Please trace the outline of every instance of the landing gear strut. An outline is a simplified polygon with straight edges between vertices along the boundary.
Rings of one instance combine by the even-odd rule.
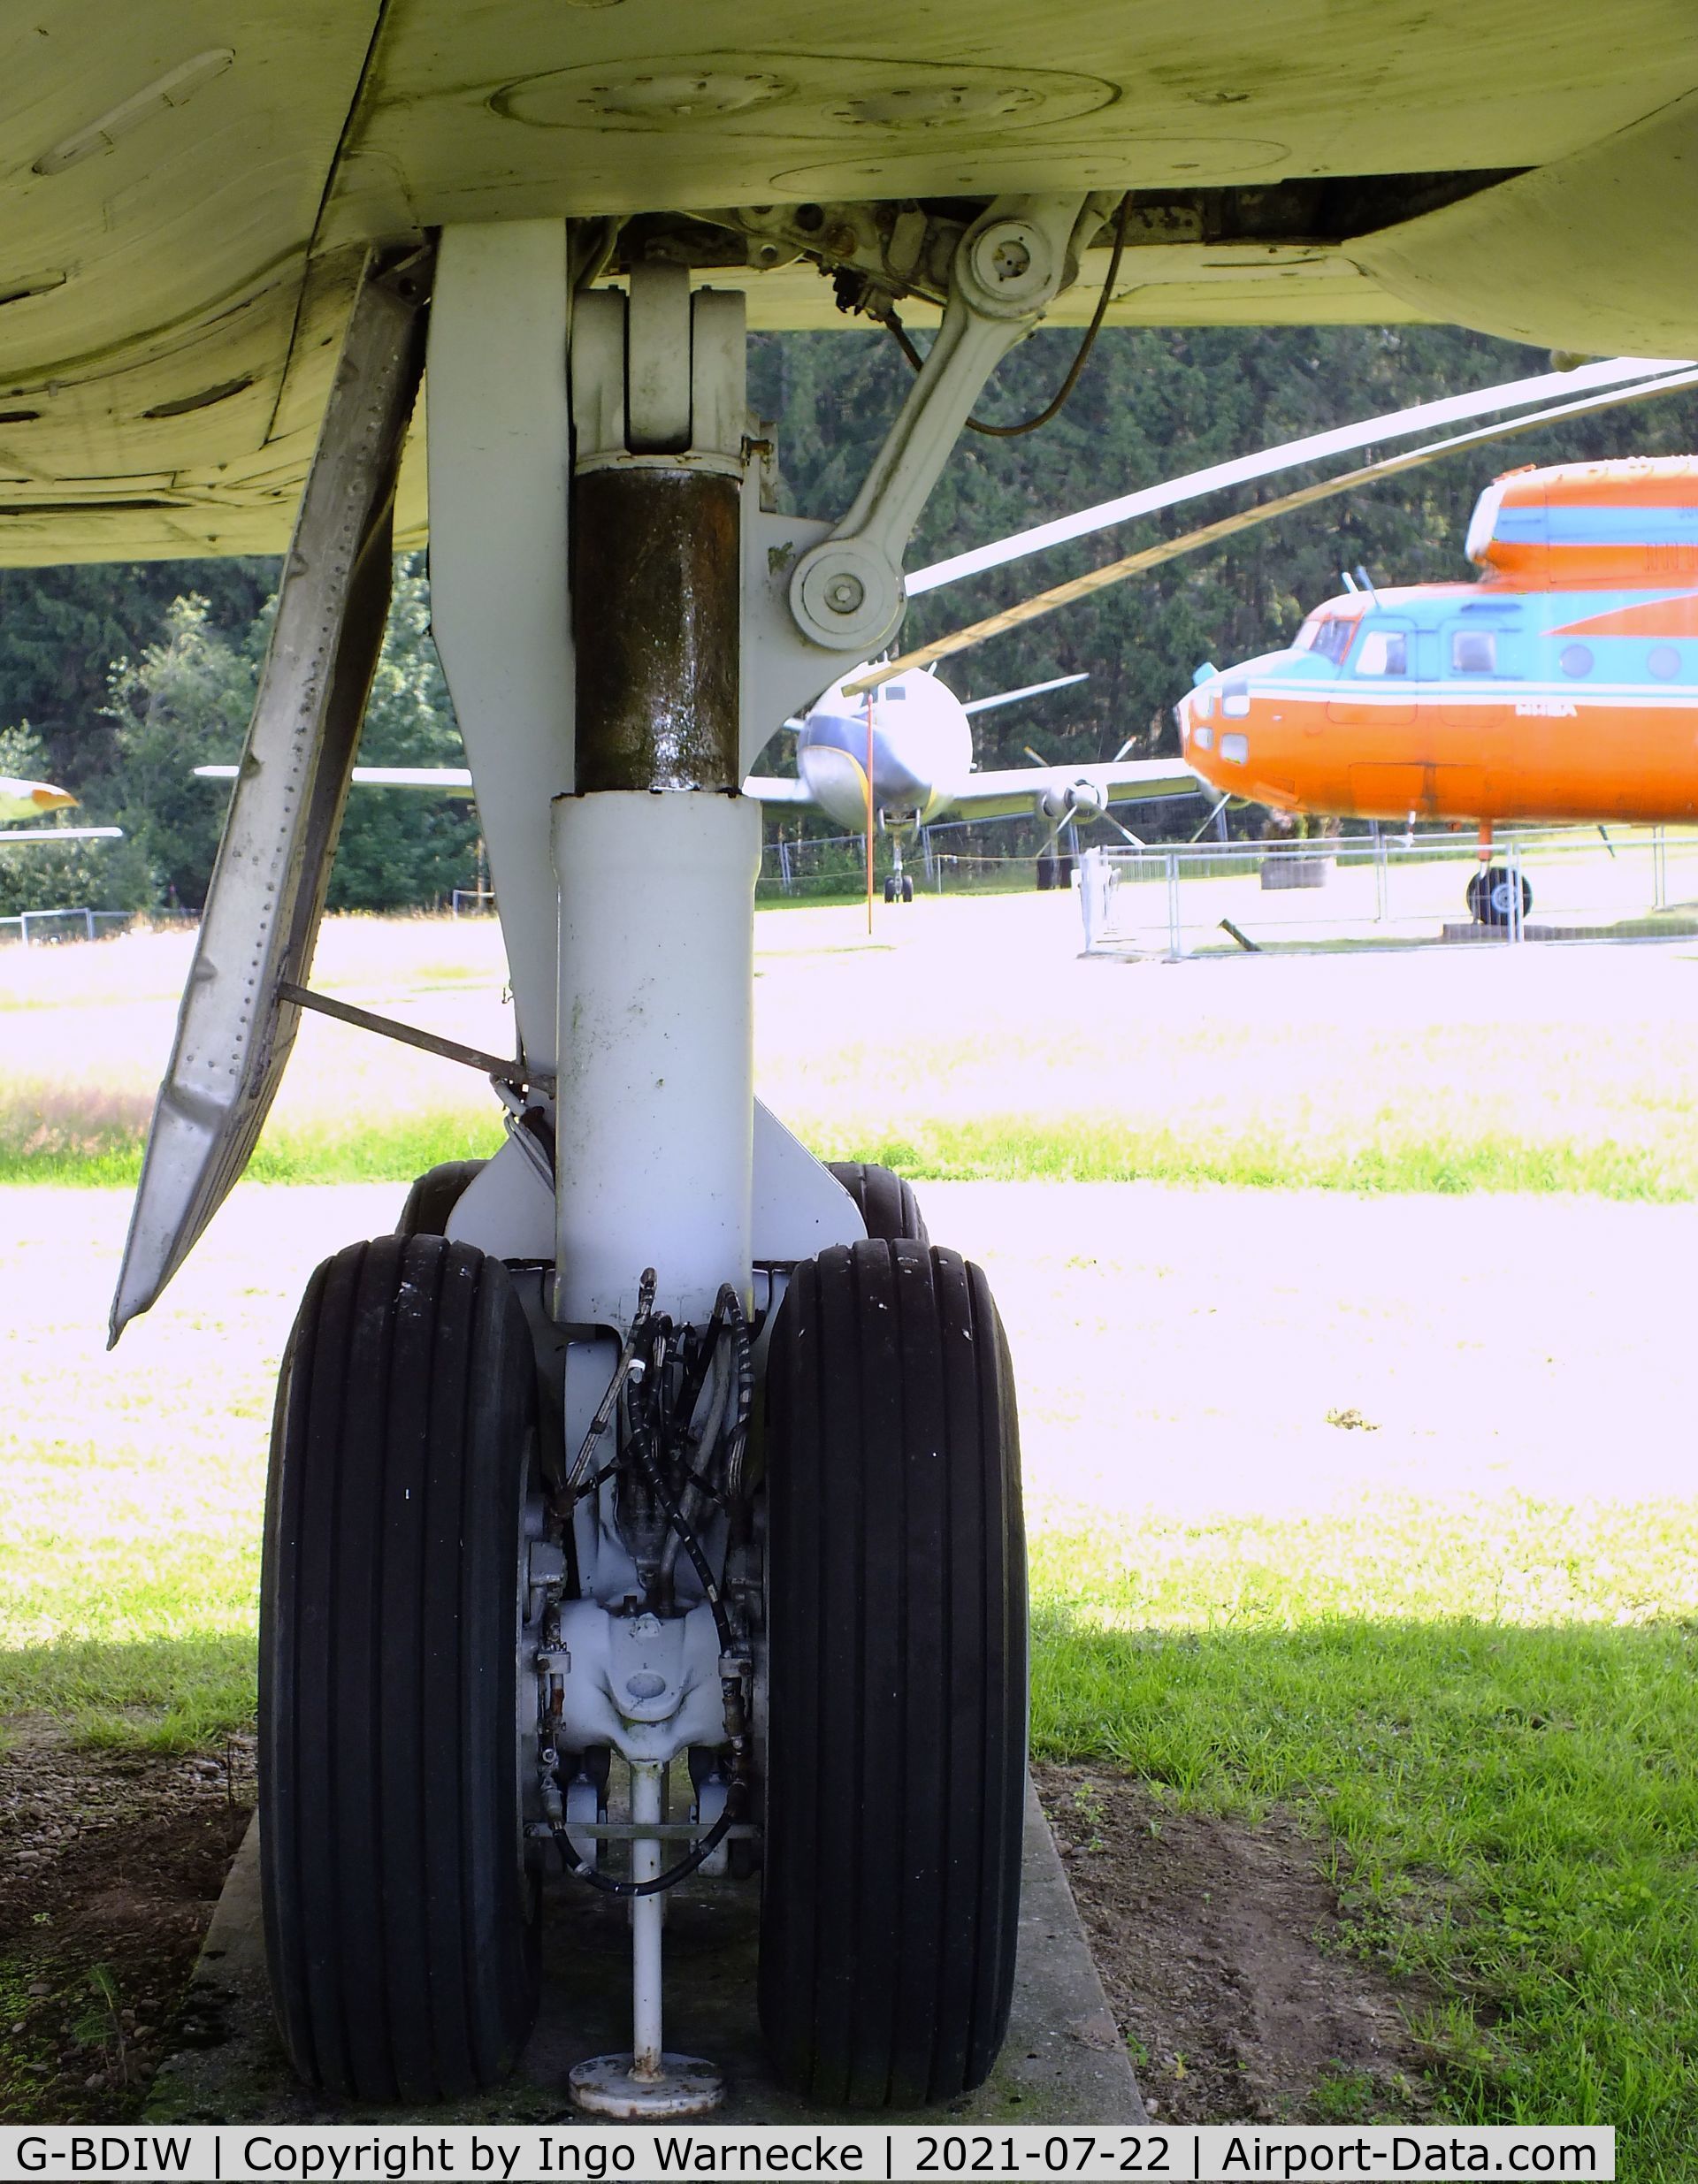
[[[511,974],[521,1053],[491,1079],[509,1111],[508,1142],[478,1169],[434,1173],[410,1199],[401,1235],[349,1248],[314,1277],[287,1360],[268,1514],[261,1727],[267,1951],[292,2056],[310,2080],[361,2100],[426,2100],[491,2085],[515,2059],[536,2005],[539,1889],[611,1890],[633,1905],[633,2047],[574,2072],[574,2096],[595,2113],[696,2113],[719,2096],[712,2066],[666,2054],[661,2015],[661,1903],[671,1885],[761,1858],[761,2013],[778,2070],[807,2096],[876,2106],[951,2098],[983,2080],[1006,2028],[1016,1936],[1026,1684],[1024,1575],[1012,1376],[983,1275],[926,1241],[910,1196],[874,1169],[836,1180],[753,1102],[752,914],[761,824],[739,785],[776,722],[894,636],[911,527],[994,363],[1036,323],[1107,206],[1079,199],[1000,199],[959,234],[940,333],[857,500],[836,528],[765,513],[744,387],[743,298],[692,286],[684,267],[635,259],[625,292],[584,287],[567,228],[547,221],[443,232],[429,321],[432,623],[473,772]],[[289,560],[273,643],[214,885],[145,1175],[118,1317],[150,1302],[241,1167],[277,1086],[304,982],[380,616],[371,610],[423,312],[409,260],[361,303],[304,505],[330,543]],[[694,1786],[689,1822],[662,1817],[667,1768]],[[616,1761],[631,1781],[630,1821],[608,1817]]]

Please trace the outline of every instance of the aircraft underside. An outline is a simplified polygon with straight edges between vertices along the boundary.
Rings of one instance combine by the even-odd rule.
[[[450,225],[581,218],[584,257],[605,248],[607,215],[630,221],[621,248],[746,292],[754,326],[875,326],[893,297],[917,324],[935,321],[960,225],[999,191],[1134,192],[1111,325],[1456,321],[1549,347],[1683,356],[1698,349],[1688,241],[1698,219],[1691,15],[1682,0],[1624,0],[1602,19],[1576,0],[1480,0],[1433,11],[1265,0],[1053,10],[1040,19],[1004,0],[862,11],[701,0],[682,22],[643,0],[563,8],[557,1],[166,0],[124,11],[48,0],[1,37],[0,111],[12,153],[0,187],[0,561],[281,552],[287,542],[366,249]],[[1110,241],[1099,222],[1076,286],[1054,301],[1051,324],[1088,317]],[[425,523],[422,430],[401,479],[398,536],[417,541]]]
[[[349,1244],[314,1277],[283,1368],[263,1585],[261,1766],[268,1945],[282,2026],[299,2069],[330,2092],[417,2103],[492,2083],[514,2059],[535,2008],[539,1889],[613,1889],[632,1903],[633,2048],[577,2073],[579,2103],[598,2113],[685,2113],[714,2101],[712,2069],[663,2050],[661,1899],[692,1870],[726,1870],[761,1890],[761,2013],[780,2073],[816,2102],[903,2107],[949,2099],[986,2076],[1006,2025],[1016,1936],[1026,1688],[1024,1574],[1013,1375],[983,1275],[927,1238],[910,1194],[884,1172],[828,1172],[753,1097],[751,948],[759,810],[738,789],[774,726],[895,637],[911,528],[999,359],[1036,325],[1088,319],[1120,238],[1113,324],[1451,317],[1547,344],[1678,355],[1698,347],[1691,282],[1690,14],[1679,0],[1634,0],[1613,14],[1499,0],[1395,20],[1366,4],[1020,10],[983,0],[840,18],[817,6],[654,6],[174,0],[116,19],[59,0],[10,35],[11,294],[0,294],[0,557],[11,562],[289,549],[273,634],[139,1195],[113,1329],[152,1302],[244,1166],[288,1058],[399,543],[430,533],[433,625],[472,774],[510,965],[520,1052],[482,1058],[509,1129],[487,1165],[420,1180],[398,1235]],[[936,339],[849,510],[776,514],[744,386],[747,326],[874,323],[898,305]]]

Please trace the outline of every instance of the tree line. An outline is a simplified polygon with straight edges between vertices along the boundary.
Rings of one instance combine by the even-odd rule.
[[[78,820],[123,826],[122,843],[0,855],[0,914],[70,902],[136,910],[199,907],[210,875],[226,794],[192,768],[239,755],[270,626],[278,565],[267,560],[0,569],[0,772],[59,780],[82,800]],[[981,765],[1019,765],[1027,745],[1065,764],[1111,755],[1130,737],[1140,756],[1174,748],[1171,708],[1204,659],[1224,664],[1275,645],[1359,563],[1381,584],[1465,577],[1463,539],[1475,496],[1499,470],[1524,464],[1698,449],[1698,397],[1678,395],[1526,434],[1289,516],[1121,585],[945,663],[943,675],[963,698],[1086,669],[1088,683],[975,722]],[[1545,355],[1448,327],[1107,330],[1060,416],[1026,438],[965,436],[924,512],[909,558],[914,566],[1166,477],[1361,416],[1549,368]],[[848,506],[907,387],[910,366],[882,332],[759,334],[750,343],[751,402],[776,428],[784,507],[830,517]],[[403,790],[375,790],[351,799],[330,896],[333,906],[387,910],[438,904],[475,879],[477,821],[468,803]],[[369,764],[440,766],[463,762],[452,707],[430,638],[425,557],[403,556],[359,756]],[[914,602],[902,640],[919,642],[1226,508],[1218,499],[982,576]],[[980,408],[991,422],[1013,421],[1038,411],[1067,370],[1079,334],[1041,331],[1005,362]],[[1153,816],[1144,832],[1189,831],[1197,816],[1189,805]],[[787,831],[830,832],[825,823],[785,813]],[[1284,491],[1306,472],[1250,489],[1258,500]],[[763,760],[770,771],[788,762],[777,741]]]

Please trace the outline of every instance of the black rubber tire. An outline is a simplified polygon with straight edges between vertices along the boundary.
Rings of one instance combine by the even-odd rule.
[[[1052,853],[1038,856],[1036,866],[1036,887],[1038,891],[1050,891],[1056,886],[1056,860]]]
[[[487,1164],[482,1158],[440,1163],[417,1179],[410,1187],[397,1223],[395,1233],[402,1237],[445,1234],[447,1220],[463,1191]]]
[[[869,1238],[889,1241],[916,1241],[923,1244],[930,1240],[912,1186],[892,1170],[878,1164],[835,1162],[827,1164],[830,1173],[855,1201]]]
[[[1506,867],[1494,866],[1471,875],[1465,890],[1465,900],[1474,921],[1493,928],[1505,928],[1510,922],[1512,900],[1510,873]],[[1524,920],[1532,909],[1533,894],[1530,883],[1524,874],[1520,880],[1521,915]]]
[[[537,1415],[532,1343],[505,1267],[470,1246],[418,1235],[351,1245],[317,1268],[296,1318],[279,1381],[262,1570],[259,1732],[262,1876],[267,1948],[276,2010],[292,2062],[308,2083],[344,2098],[424,2104],[493,2085],[514,2064],[536,2015],[539,1898],[524,1860],[516,1736],[518,1554]]]
[[[904,904],[912,904],[914,898],[914,884],[911,876],[905,874],[901,883],[901,899]]]
[[[834,1248],[797,1266],[772,1335],[768,1385],[769,1700],[760,1974],[761,2020],[776,2070],[787,2084],[817,2104],[901,2110],[946,2101],[983,2082],[1007,2030],[1018,1925],[1028,1695],[1026,1577],[1013,1386],[1003,1333],[983,1273],[954,1254],[904,1240]]]
[[[883,888],[883,898],[886,905],[893,904],[896,899],[896,882],[893,875],[885,877]]]

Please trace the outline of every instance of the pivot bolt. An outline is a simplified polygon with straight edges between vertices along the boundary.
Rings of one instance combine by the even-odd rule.
[[[844,572],[832,578],[824,590],[827,602],[835,612],[847,615],[855,613],[863,604],[866,596],[864,584],[853,573]]]
[[[1019,280],[1030,271],[1031,253],[1019,235],[1006,235],[998,241],[990,253],[990,261],[995,278],[1004,282]]]
[[[960,271],[971,302],[995,316],[1024,315],[1043,307],[1059,283],[1062,270],[1052,244],[1041,227],[1029,219],[1000,219],[983,228],[970,241]]]

